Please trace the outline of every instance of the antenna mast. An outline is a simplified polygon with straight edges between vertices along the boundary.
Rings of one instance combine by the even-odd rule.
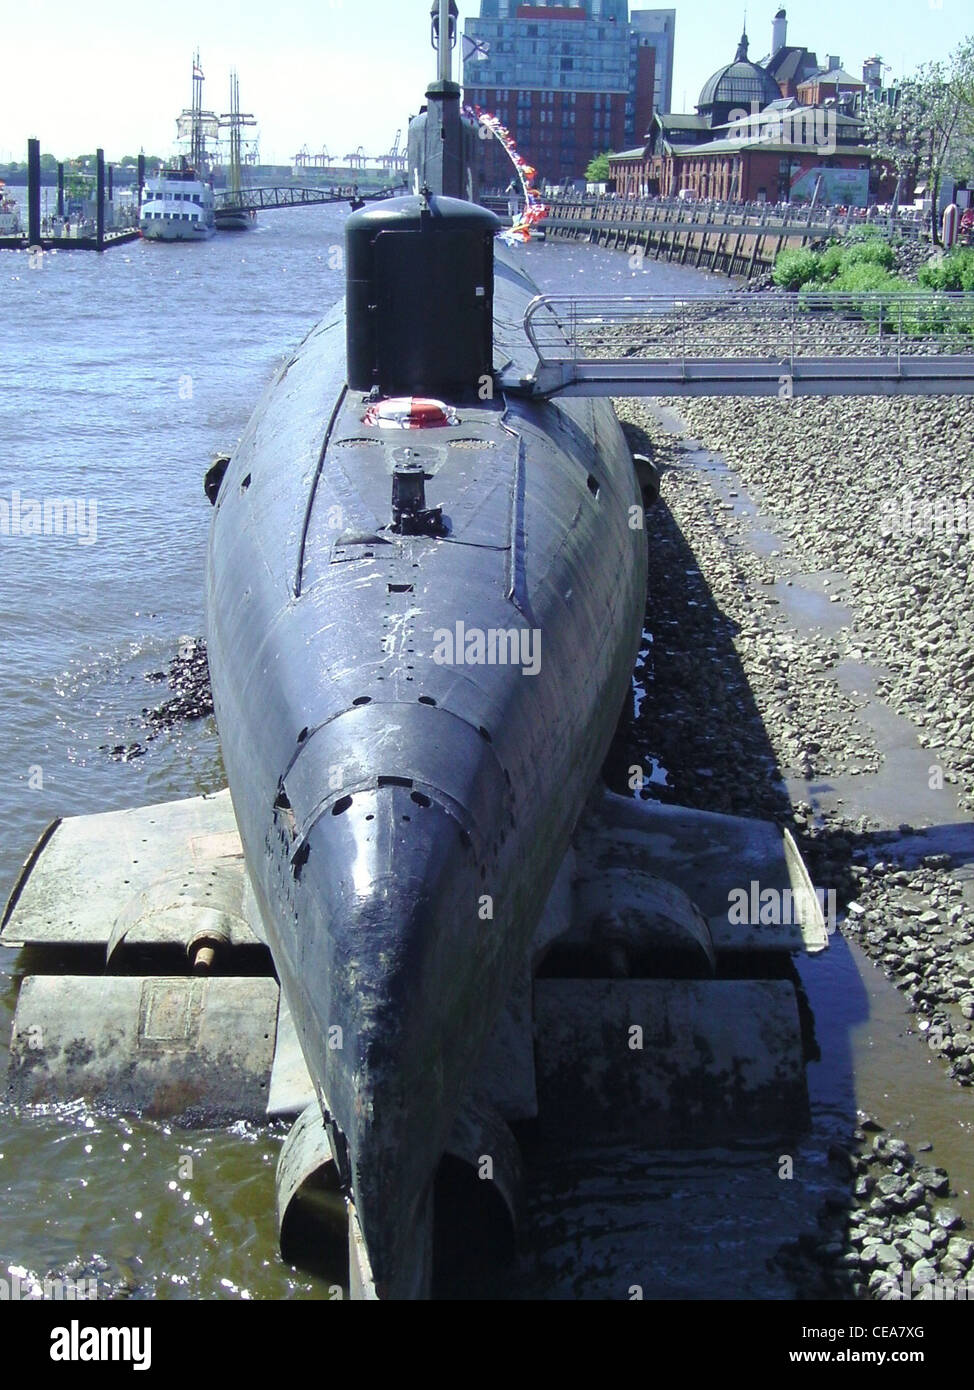
[[[439,0],[439,18],[434,23],[434,47],[438,48],[439,61],[438,68],[439,81],[446,83],[452,82],[452,49],[456,39],[456,32],[451,12],[451,0]],[[442,41],[444,35],[448,36],[446,42]],[[457,6],[452,5],[454,12]]]
[[[410,179],[416,191],[425,186],[435,195],[459,198],[471,198],[469,173],[464,156],[465,140],[460,108],[461,88],[453,79],[452,50],[458,39],[459,15],[456,0],[433,0],[430,12],[432,46],[437,53],[437,76],[426,92],[427,103],[425,111],[411,123],[409,134],[409,161]]]

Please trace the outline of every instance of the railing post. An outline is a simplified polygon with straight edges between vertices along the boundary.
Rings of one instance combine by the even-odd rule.
[[[899,307],[899,320],[897,338],[897,374],[901,372],[902,341],[903,335],[903,305],[901,300]]]

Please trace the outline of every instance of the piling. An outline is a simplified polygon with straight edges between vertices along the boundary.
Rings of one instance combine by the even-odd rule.
[[[28,142],[28,246],[39,246],[41,241],[40,163],[40,141],[31,137]]]
[[[105,159],[103,149],[98,148],[96,152],[97,170],[97,226],[96,239],[97,245],[96,249],[100,252],[104,250],[105,196]]]
[[[114,187],[114,166],[109,164],[107,171],[107,197],[108,203],[113,203]]]

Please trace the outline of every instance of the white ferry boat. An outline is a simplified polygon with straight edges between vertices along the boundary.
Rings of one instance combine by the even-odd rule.
[[[164,170],[158,178],[147,180],[140,218],[140,228],[145,238],[166,241],[198,241],[213,237],[216,229],[213,190],[183,158],[179,168]]]
[[[177,118],[178,138],[189,151],[179,157],[178,165],[163,169],[157,178],[147,181],[140,216],[140,228],[144,238],[167,241],[201,241],[216,235],[215,199],[209,172],[207,142],[218,137],[219,121],[215,114],[202,108],[202,91],[204,76],[197,51],[193,61],[192,105]]]

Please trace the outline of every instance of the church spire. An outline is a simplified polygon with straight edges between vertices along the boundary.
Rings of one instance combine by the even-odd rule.
[[[746,16],[745,14],[744,27],[741,38],[739,43],[735,61],[740,62],[744,62],[748,61],[748,54],[749,42],[746,30]]]

